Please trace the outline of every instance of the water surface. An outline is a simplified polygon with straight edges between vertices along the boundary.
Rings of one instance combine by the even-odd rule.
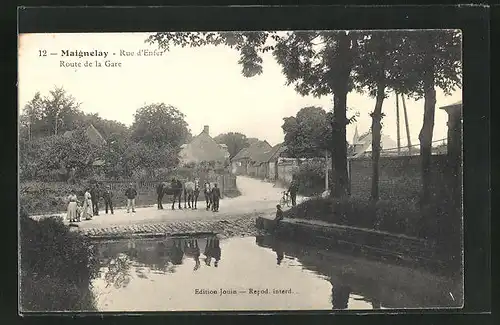
[[[277,240],[271,236],[249,237],[222,239],[207,235],[198,238],[184,237],[155,240],[130,240],[99,243],[99,250],[102,267],[101,277],[93,281],[93,289],[96,294],[98,309],[102,311],[205,311],[228,310],[317,310],[350,309],[419,308],[461,307],[461,284],[425,272],[390,264],[366,260],[312,247]]]

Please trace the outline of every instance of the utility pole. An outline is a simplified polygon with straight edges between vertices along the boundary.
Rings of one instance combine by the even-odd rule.
[[[407,138],[407,144],[409,153],[411,156],[411,151],[412,147],[411,143],[409,126],[407,112],[404,96],[405,95],[401,95],[403,107],[405,122]]]
[[[396,91],[396,113],[397,123],[396,121],[397,127],[397,152],[399,156],[401,152],[400,133],[400,124],[399,105],[399,101],[398,94]]]

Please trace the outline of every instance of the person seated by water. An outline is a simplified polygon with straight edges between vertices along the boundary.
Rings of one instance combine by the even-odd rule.
[[[282,206],[278,204],[276,207],[277,211],[276,212],[276,216],[274,220],[276,221],[276,225],[277,223],[278,225],[279,221],[283,220],[284,216],[283,217],[283,212],[281,207]]]

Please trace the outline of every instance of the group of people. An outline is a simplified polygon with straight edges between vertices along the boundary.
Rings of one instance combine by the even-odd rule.
[[[108,184],[104,189],[101,189],[98,183],[86,188],[83,197],[83,201],[79,201],[75,191],[71,191],[68,200],[67,217],[70,222],[80,222],[82,219],[89,220],[94,216],[99,216],[99,202],[100,198],[103,198],[105,206],[105,213],[108,214],[108,210],[112,214],[114,214],[113,207],[113,200],[114,196],[111,188]],[[129,186],[125,191],[125,196],[127,200],[127,213],[130,213],[130,209],[135,214],[135,199],[137,195],[137,191],[131,182]]]
[[[205,182],[204,187],[204,193],[206,204],[206,208],[207,212],[210,208],[213,212],[218,212],[219,210],[219,204],[221,196],[220,188],[218,187],[217,183],[214,183],[212,188],[210,182]]]

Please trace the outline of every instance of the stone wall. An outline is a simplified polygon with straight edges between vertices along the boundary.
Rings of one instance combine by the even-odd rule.
[[[421,156],[392,156],[390,157],[380,157],[379,174],[379,179],[380,199],[419,198],[421,187]],[[351,196],[369,197],[371,189],[372,169],[371,158],[350,159],[350,168]],[[438,189],[442,189],[446,181],[446,155],[434,155],[432,158],[432,171],[434,182]]]

